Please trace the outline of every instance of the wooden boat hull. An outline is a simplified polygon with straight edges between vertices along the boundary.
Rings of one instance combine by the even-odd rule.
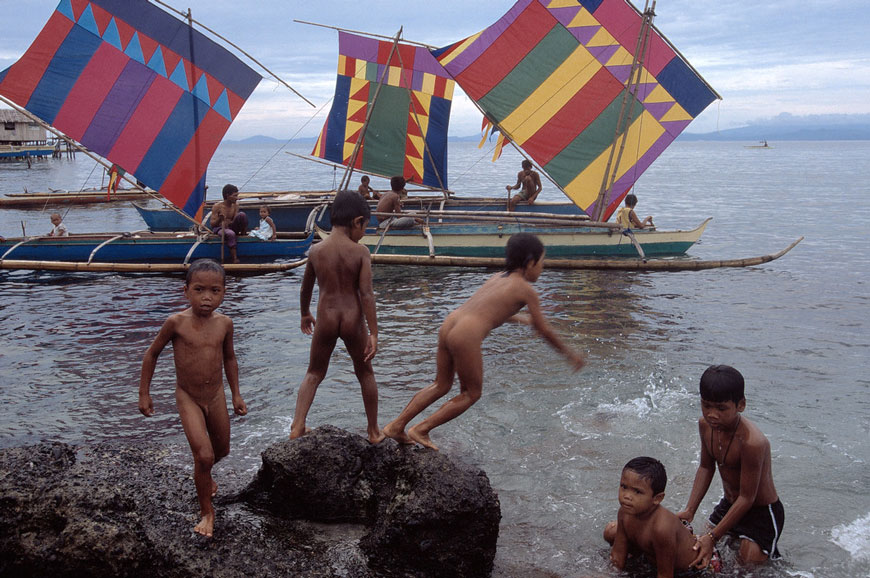
[[[0,260],[72,262],[135,263],[183,263],[202,258],[221,259],[221,239],[217,236],[211,236],[201,241],[191,234],[161,234],[145,231],[125,234],[82,234],[63,237],[10,238],[0,242]],[[265,262],[283,259],[298,259],[306,254],[313,240],[313,233],[302,238],[264,241],[251,237],[238,238],[237,254],[240,260],[250,262]],[[223,252],[225,258],[230,255],[225,246]]]
[[[39,157],[50,156],[54,153],[55,149],[53,146],[33,145],[0,145],[0,159],[9,158]]]
[[[501,224],[495,225],[430,226],[432,243],[420,227],[409,230],[391,230],[384,234],[370,230],[360,242],[368,246],[373,254],[384,255],[424,255],[470,257],[503,257],[506,244],[511,235],[521,232],[535,233],[545,245],[548,258],[557,259],[593,256],[600,257],[637,257],[638,253],[629,238],[618,231],[606,230],[580,226],[576,227],[545,227],[521,224]],[[700,237],[710,219],[708,219],[694,229],[685,231],[679,230],[667,231],[643,230],[633,231],[647,258],[683,255]],[[329,233],[318,231],[322,236]]]
[[[47,206],[70,205],[91,204],[113,202],[127,202],[132,200],[145,199],[153,195],[142,191],[134,190],[120,190],[109,196],[105,190],[86,190],[78,192],[61,191],[46,193],[13,193],[0,197],[0,208],[31,209],[41,209]]]
[[[271,199],[265,200],[243,199],[239,201],[240,208],[247,214],[249,223],[254,228],[259,221],[259,207],[266,204],[270,209],[270,214],[279,232],[296,232],[305,231],[314,210],[320,210],[313,218],[318,227],[325,229],[331,228],[329,203],[333,195],[319,198],[308,196],[293,201]],[[482,197],[444,200],[440,197],[410,197],[403,204],[405,210],[419,212],[430,210],[495,211],[504,211],[506,202],[500,199]],[[148,227],[153,231],[178,231],[190,228],[191,223],[172,209],[144,207],[138,204],[134,204]],[[517,214],[547,213],[572,216],[585,214],[574,203],[564,202],[538,202],[533,205],[521,204],[516,209]],[[373,212],[376,206],[376,200],[370,203]],[[371,225],[376,228],[377,222],[373,216]],[[213,203],[208,203],[206,207],[207,211]]]

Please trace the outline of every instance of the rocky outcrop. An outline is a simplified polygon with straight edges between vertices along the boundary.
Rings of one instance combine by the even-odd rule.
[[[391,440],[372,446],[363,438],[327,425],[298,440],[277,442],[263,453],[263,465],[253,481],[243,489],[217,498],[218,517],[213,540],[192,534],[197,501],[191,475],[169,461],[167,448],[157,444],[103,444],[78,448],[58,443],[0,450],[0,576],[181,576],[341,576],[352,578],[383,576],[421,577],[450,575],[485,576],[491,572],[500,518],[499,501],[483,472],[440,453],[399,446]]]

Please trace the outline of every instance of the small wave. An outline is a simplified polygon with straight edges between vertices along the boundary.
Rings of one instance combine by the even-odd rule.
[[[839,546],[850,553],[854,559],[864,561],[870,561],[870,512],[863,517],[857,519],[850,524],[842,524],[833,528],[831,531],[832,541]]]

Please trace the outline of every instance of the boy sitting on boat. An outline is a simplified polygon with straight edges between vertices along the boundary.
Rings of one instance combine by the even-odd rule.
[[[542,188],[540,176],[533,168],[532,162],[526,159],[521,162],[522,170],[518,172],[516,184],[512,186],[508,185],[506,188],[508,192],[519,188],[519,193],[510,199],[508,205],[508,212],[513,211],[519,202],[524,201],[529,205],[533,205]]]
[[[402,213],[402,198],[408,194],[405,188],[406,182],[405,178],[401,176],[395,176],[390,179],[391,191],[385,193],[381,196],[376,209],[378,213],[392,213],[398,215]],[[405,229],[409,229],[423,222],[412,217],[391,216],[379,214],[377,217],[379,222],[378,228]]]
[[[69,233],[65,225],[62,221],[62,216],[58,213],[54,213],[50,216],[50,220],[53,226],[52,230],[48,234],[48,236],[53,237],[68,237]]]
[[[629,229],[633,228],[642,229],[649,227],[654,228],[655,226],[651,216],[647,216],[642,222],[637,216],[634,209],[638,201],[637,197],[632,193],[628,193],[625,198],[623,207],[619,209],[617,213],[616,222],[624,229]]]
[[[223,187],[222,192],[223,201],[217,203],[213,206],[210,221],[213,233],[222,235],[230,254],[230,258],[233,263],[240,263],[237,254],[237,237],[247,235],[248,221],[246,213],[240,210],[238,203],[239,189],[234,185],[228,184]]]
[[[371,361],[378,349],[378,333],[375,300],[372,284],[371,258],[369,248],[357,242],[364,236],[371,212],[368,203],[356,191],[346,190],[336,194],[331,210],[332,233],[326,239],[311,247],[300,290],[301,330],[312,337],[309,365],[298,391],[295,413],[291,427],[290,439],[295,439],[307,433],[306,418],[318,387],[325,377],[337,340],[341,338],[353,362],[355,373],[360,384],[367,421],[368,440],[372,443],[378,443],[384,439],[377,422],[378,404],[378,392]],[[316,322],[309,309],[316,280],[319,291]]]

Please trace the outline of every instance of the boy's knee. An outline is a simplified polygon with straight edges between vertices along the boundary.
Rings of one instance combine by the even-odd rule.
[[[479,389],[475,391],[467,391],[466,394],[470,400],[472,404],[477,402],[481,397],[482,393]]]
[[[612,545],[615,539],[616,531],[616,521],[611,521],[606,524],[603,533],[603,539]]]
[[[212,448],[208,448],[195,452],[194,457],[195,465],[201,469],[209,470],[214,464],[216,460],[216,455]]]
[[[768,555],[763,552],[758,544],[748,539],[743,538],[740,542],[738,556],[742,563],[749,564],[761,564],[768,561]]]

